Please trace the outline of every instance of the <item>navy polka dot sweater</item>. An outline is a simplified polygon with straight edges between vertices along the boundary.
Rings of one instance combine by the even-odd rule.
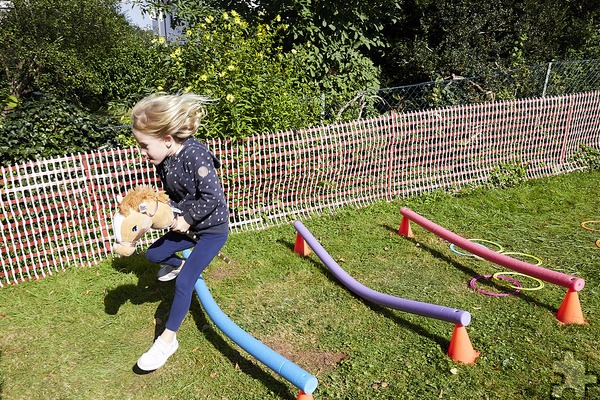
[[[156,172],[163,185],[163,189],[169,196],[174,207],[181,211],[181,215],[190,226],[190,232],[207,233],[228,233],[229,215],[228,208],[223,189],[219,181],[216,170],[221,166],[220,162],[209,150],[206,146],[194,137],[190,137],[184,140],[181,150],[175,155],[168,157],[160,164],[156,166]]]

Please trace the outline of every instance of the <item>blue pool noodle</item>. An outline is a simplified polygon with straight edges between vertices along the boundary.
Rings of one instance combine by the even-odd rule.
[[[202,305],[210,318],[221,331],[243,349],[285,379],[307,394],[312,394],[318,385],[318,380],[313,376],[297,365],[273,350],[258,340],[242,329],[226,316],[216,303],[209,291],[202,276],[201,276],[195,284],[195,289]]]

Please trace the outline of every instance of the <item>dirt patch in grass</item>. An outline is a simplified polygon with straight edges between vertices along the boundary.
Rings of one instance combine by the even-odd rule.
[[[219,255],[214,259],[209,268],[205,271],[204,275],[208,276],[212,279],[219,281],[236,275],[236,274],[240,269],[240,264],[230,259],[223,253],[219,253]]]
[[[318,349],[301,350],[294,347],[292,343],[282,338],[269,338],[264,340],[265,344],[286,358],[302,367],[314,375],[316,375],[336,369],[339,363],[347,358],[347,355],[341,352],[334,352]]]
[[[220,266],[216,268],[212,268],[205,273],[205,275],[209,276],[211,280],[212,279],[219,281],[231,276],[234,276],[235,274],[236,269],[232,268],[228,265],[225,266]]]

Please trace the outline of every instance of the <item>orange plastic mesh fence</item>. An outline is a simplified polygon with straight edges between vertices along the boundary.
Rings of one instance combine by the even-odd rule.
[[[256,136],[240,141],[210,140],[208,145],[223,163],[220,173],[231,211],[231,227],[233,231],[262,229],[348,205],[364,206],[381,199],[391,200],[440,189],[457,189],[487,181],[493,171],[502,165],[527,165],[527,178],[534,178],[571,172],[582,167],[571,159],[583,144],[600,150],[600,91],[563,96],[470,105],[401,114],[394,113],[376,118],[307,129]],[[160,185],[153,174],[153,166],[146,163],[136,148],[121,150],[104,150],[0,168],[1,210],[0,287],[30,279],[40,278],[71,266],[92,265],[111,256],[112,229],[111,220],[117,206],[116,197],[137,184]],[[160,231],[145,236],[142,248],[157,238]]]

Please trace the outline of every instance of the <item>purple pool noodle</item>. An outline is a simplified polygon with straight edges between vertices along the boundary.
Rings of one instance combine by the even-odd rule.
[[[433,304],[410,300],[405,299],[381,293],[371,289],[361,284],[353,278],[337,264],[302,223],[297,220],[294,225],[299,234],[303,237],[306,242],[326,266],[348,289],[362,298],[376,304],[406,312],[466,326],[470,323],[471,317],[469,312]]]
[[[582,290],[585,285],[585,281],[583,279],[534,265],[502,254],[489,249],[462,237],[432,222],[420,215],[405,207],[401,208],[401,214],[405,217],[440,237],[463,249],[483,258],[491,262],[538,279],[577,291]]]

